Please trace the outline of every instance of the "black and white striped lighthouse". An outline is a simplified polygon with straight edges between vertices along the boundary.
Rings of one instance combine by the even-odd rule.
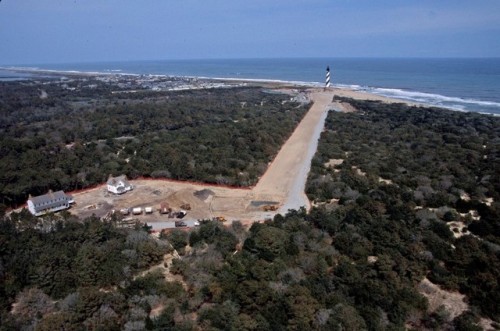
[[[329,88],[330,86],[330,68],[331,67],[327,66],[326,71],[326,77],[325,84],[325,88]]]

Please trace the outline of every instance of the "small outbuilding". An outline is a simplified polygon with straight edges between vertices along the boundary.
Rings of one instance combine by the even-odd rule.
[[[70,204],[74,203],[73,197],[64,193],[64,191],[53,192],[50,190],[47,194],[34,197],[30,196],[27,202],[28,210],[35,216],[40,216],[51,212],[55,212],[69,208]]]
[[[126,176],[122,175],[123,176],[114,177],[110,176],[107,182],[107,188],[108,192],[115,194],[122,194],[132,190],[133,186],[129,183]]]

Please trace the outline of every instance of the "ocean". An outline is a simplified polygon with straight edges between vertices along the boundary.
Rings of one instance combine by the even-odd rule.
[[[500,58],[457,59],[383,58],[378,59],[360,58],[293,58],[285,59],[171,60],[57,64],[28,64],[21,67],[67,71],[143,74],[204,77],[288,81],[300,82],[320,86],[324,84],[326,66],[331,66],[331,81],[334,86],[344,87],[399,99],[417,102],[432,106],[442,107],[460,111],[469,111],[493,114],[500,116]],[[0,80],[16,80],[16,75],[0,69]],[[24,72],[20,79],[29,79]]]

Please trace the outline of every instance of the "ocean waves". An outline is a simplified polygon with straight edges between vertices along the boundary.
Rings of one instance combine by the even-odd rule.
[[[358,85],[344,85],[340,84],[336,86],[343,88],[348,88],[353,90],[365,92],[387,97],[429,106],[439,107],[444,108],[461,111],[474,111],[491,114],[500,115],[500,102],[479,100],[468,98],[453,97],[437,94],[414,91],[392,88],[367,87]]]
[[[470,111],[500,115],[500,59],[382,59],[318,58],[284,58],[282,59],[258,59],[170,60],[119,62],[83,63],[44,65],[28,65],[23,68],[35,70],[41,74],[50,75],[54,72],[115,75],[153,75],[153,76],[222,78],[227,80],[281,82],[305,86],[323,87],[326,67],[330,66],[332,85],[424,105],[463,111]],[[7,75],[3,80],[12,80],[12,76]]]

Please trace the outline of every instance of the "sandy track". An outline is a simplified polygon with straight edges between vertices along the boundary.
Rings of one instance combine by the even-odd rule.
[[[311,101],[315,102],[278,153],[266,172],[260,179],[258,183],[253,190],[255,200],[266,200],[271,197],[283,204],[279,211],[284,213],[289,209],[297,209],[303,206],[309,208],[310,204],[304,190],[312,158],[316,150],[319,137],[324,124],[329,105],[331,104],[333,96],[333,92],[329,91],[315,91],[310,94]]]

